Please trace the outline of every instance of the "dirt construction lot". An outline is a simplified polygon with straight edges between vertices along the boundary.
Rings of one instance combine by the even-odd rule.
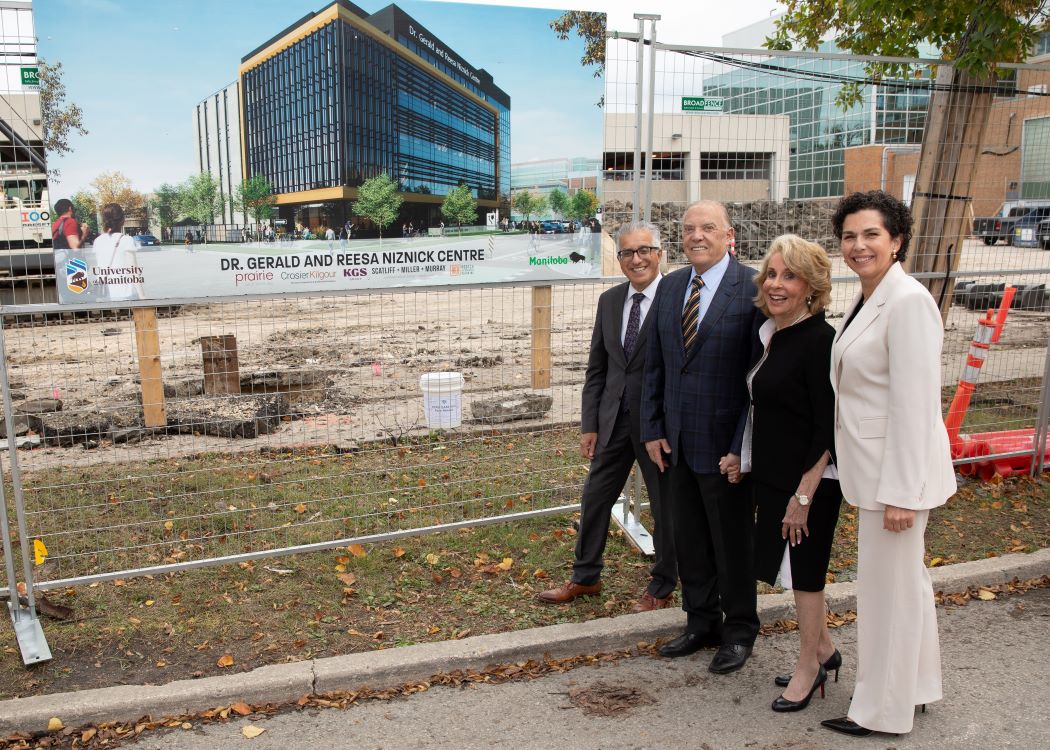
[[[550,387],[532,389],[534,355],[546,346],[533,338],[534,290],[528,287],[458,288],[227,301],[185,307],[158,321],[168,429],[144,430],[135,331],[130,319],[86,320],[8,328],[3,342],[16,413],[28,402],[60,399],[62,412],[41,415],[22,439],[43,444],[16,452],[31,535],[52,548],[43,577],[53,579],[230,554],[245,554],[350,537],[557,507],[575,501],[587,467],[576,451],[574,434],[597,296],[617,280],[555,284],[551,301]],[[1050,313],[1012,310],[1000,341],[992,349],[966,423],[971,431],[1032,427],[1039,401]],[[1045,284],[1050,253],[969,242],[961,271],[984,271],[977,281]],[[463,373],[462,427],[433,431],[426,422],[420,375],[445,371]],[[202,394],[201,337],[235,336],[241,394],[216,396]],[[959,375],[979,314],[954,305],[948,318],[943,361],[946,404]],[[536,394],[546,398],[524,420],[478,423],[478,400],[514,401]],[[833,259],[837,279],[829,316],[839,318],[858,288],[840,258]],[[10,452],[3,454],[4,480],[12,478]],[[360,453],[370,456],[354,465],[348,457]],[[1003,275],[1011,269],[1029,269],[1024,275]]]
[[[456,371],[465,375],[464,418],[469,421],[473,399],[531,392],[533,292],[528,287],[444,288],[433,290],[256,300],[234,300],[181,308],[176,316],[159,320],[162,369],[170,404],[188,400],[219,413],[232,408],[239,397],[201,399],[201,337],[234,334],[245,392],[260,393],[282,378],[293,383],[292,418],[274,433],[259,438],[262,444],[293,445],[360,442],[426,431],[419,377],[427,372]],[[6,330],[5,349],[13,399],[61,398],[65,413],[105,414],[116,428],[140,425],[140,387],[133,326],[130,320],[63,323]],[[551,387],[540,391],[552,397],[551,410],[530,424],[573,423],[579,418],[579,399],[596,299],[616,279],[554,286],[551,334]],[[980,376],[984,382],[1041,376],[1044,368],[1050,316],[1047,311],[1013,311]],[[960,271],[988,271],[978,282],[1045,283],[1050,277],[1050,252],[968,242]],[[119,461],[229,448],[230,440],[191,434],[122,446],[103,441],[91,451],[76,450],[77,463]],[[944,383],[953,384],[958,378],[979,314],[954,305],[947,321],[944,354]],[[838,318],[858,289],[840,257],[835,256],[832,274],[838,279],[828,315]],[[44,450],[27,456],[26,467],[43,467],[67,460],[63,451]],[[998,273],[1007,269],[1033,269],[1023,276]]]

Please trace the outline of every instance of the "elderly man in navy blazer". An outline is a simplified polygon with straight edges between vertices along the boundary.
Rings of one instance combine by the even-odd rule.
[[[635,612],[668,607],[677,582],[675,560],[667,503],[661,501],[658,470],[649,457],[639,435],[639,406],[647,338],[651,326],[649,312],[661,280],[659,268],[662,256],[659,230],[651,224],[638,222],[623,226],[618,235],[618,260],[628,281],[604,292],[599,299],[582,398],[581,454],[592,462],[583,491],[581,519],[571,580],[562,585],[536,595],[541,602],[555,605],[600,592],[600,575],[612,508],[623,489],[633,463],[637,460],[647,487],[654,524],[655,559],[648,587],[634,607]]]
[[[691,265],[671,273],[664,279],[649,314],[652,319],[642,395],[641,433],[649,455],[661,472],[661,493],[670,498],[678,569],[687,619],[686,632],[658,649],[667,657],[685,656],[705,647],[718,647],[708,669],[721,675],[741,668],[749,657],[759,626],[752,554],[753,502],[745,486],[730,483],[725,473],[739,459],[748,403],[745,375],[760,351],[756,331],[764,318],[752,302],[756,289],[752,281],[754,271],[740,264],[727,250],[735,233],[723,204],[702,200],[689,206],[682,218],[683,250]]]

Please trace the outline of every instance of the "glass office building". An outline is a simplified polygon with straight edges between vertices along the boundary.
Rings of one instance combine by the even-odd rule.
[[[547,196],[556,188],[570,196],[581,189],[590,190],[600,197],[601,179],[601,159],[584,157],[547,159],[512,164],[510,187],[512,195],[522,191],[528,191],[538,195]]]
[[[928,89],[889,79],[878,85],[861,84],[859,101],[846,109],[835,101],[845,83],[867,79],[863,61],[834,57],[819,58],[779,55],[771,57],[724,58],[704,80],[704,95],[724,98],[724,112],[736,114],[788,115],[790,124],[789,198],[800,199],[842,196],[844,189],[845,148],[874,144],[885,145],[921,143],[929,96]],[[824,45],[823,52],[839,52],[833,45]]]
[[[311,227],[342,226],[348,219],[367,229],[367,223],[349,212],[361,183],[384,172],[397,181],[404,201],[397,225],[411,221],[416,228],[435,227],[441,219],[440,205],[449,190],[463,183],[469,186],[478,202],[479,224],[485,213],[508,207],[510,188],[510,98],[483,69],[476,68],[394,4],[371,15],[346,0],[341,0],[293,24],[242,59],[240,74],[242,98],[242,147],[246,175],[264,175],[275,187],[281,224]]]

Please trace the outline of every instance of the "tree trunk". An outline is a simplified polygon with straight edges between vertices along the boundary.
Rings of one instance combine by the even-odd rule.
[[[940,278],[922,279],[922,283],[929,289],[945,318],[951,303],[954,281],[946,276],[949,272],[957,270],[966,238],[971,232],[971,205],[979,154],[991,108],[995,83],[994,74],[979,78],[945,64],[938,69],[936,81],[938,89],[931,96],[913,195],[912,210],[914,218],[912,245],[905,265],[910,272],[933,272],[943,274]]]

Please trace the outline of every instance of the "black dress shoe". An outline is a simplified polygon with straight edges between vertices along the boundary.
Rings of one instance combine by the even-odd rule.
[[[838,682],[838,674],[843,662],[841,653],[836,649],[821,666],[830,674],[833,670],[835,674],[835,681]],[[782,687],[786,687],[790,682],[792,674],[775,675],[774,681],[775,685]]]
[[[752,647],[739,644],[729,644],[721,646],[708,667],[710,672],[718,674],[727,674],[742,668],[752,652]]]
[[[713,648],[721,645],[721,637],[703,633],[687,632],[658,647],[658,652],[663,656],[670,658],[680,657],[692,654],[704,648]]]
[[[847,735],[861,737],[870,735],[873,731],[857,724],[847,717],[825,720],[821,722],[822,726]]]

